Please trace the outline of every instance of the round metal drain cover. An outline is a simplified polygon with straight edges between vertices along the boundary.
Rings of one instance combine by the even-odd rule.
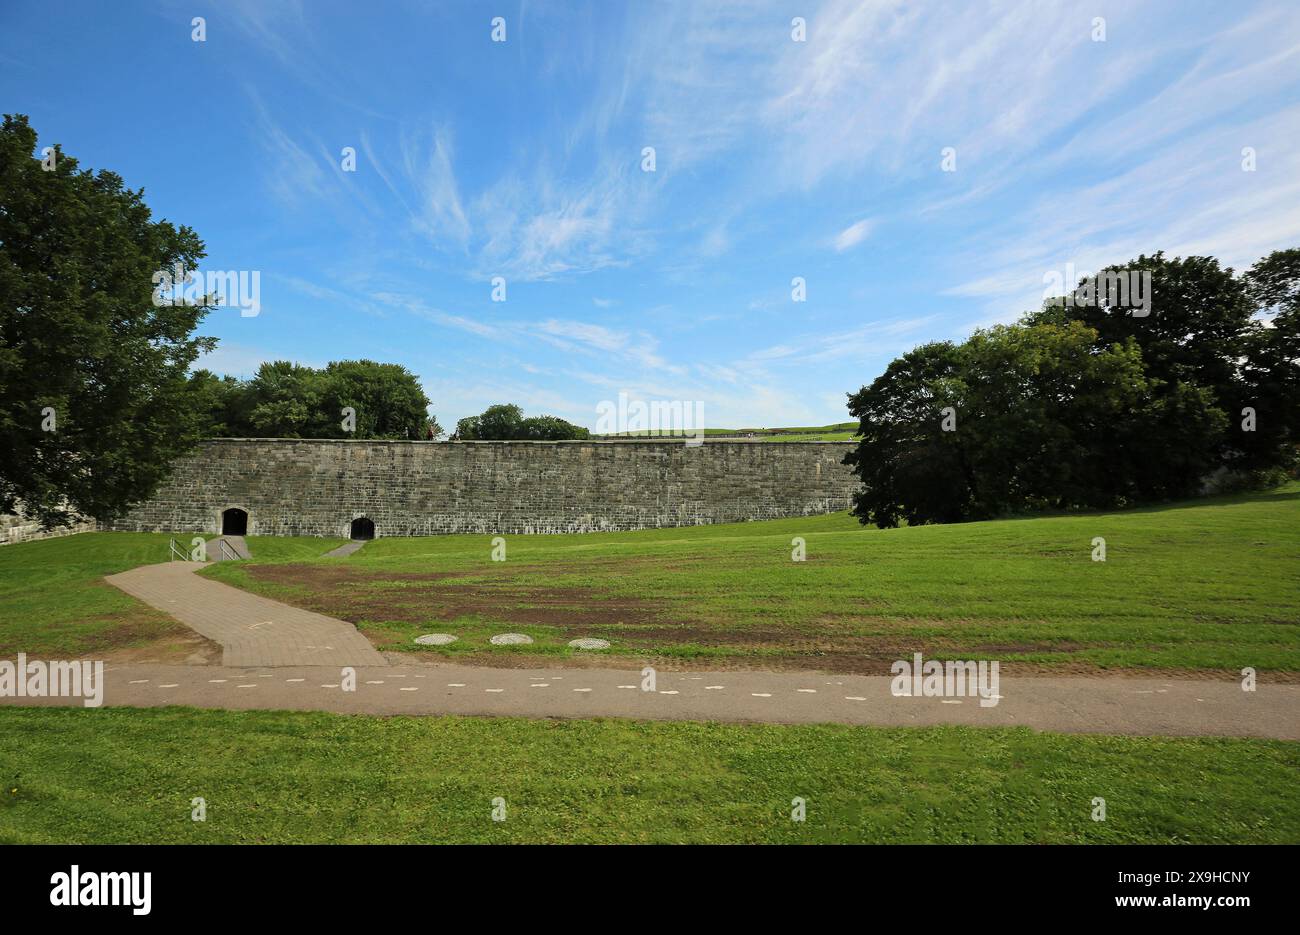
[[[505,645],[528,644],[533,643],[533,639],[525,634],[514,633],[498,634],[490,638],[490,643],[497,645]]]

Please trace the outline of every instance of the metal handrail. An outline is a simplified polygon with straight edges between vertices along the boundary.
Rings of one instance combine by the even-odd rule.
[[[218,539],[223,556],[227,560],[239,560],[240,557],[233,549],[225,539]]]

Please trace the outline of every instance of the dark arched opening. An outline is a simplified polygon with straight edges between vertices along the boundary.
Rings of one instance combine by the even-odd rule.
[[[221,534],[226,535],[238,535],[242,536],[247,534],[248,513],[240,508],[230,508],[222,512]]]
[[[363,516],[352,521],[350,538],[354,540],[372,540],[375,536],[375,527],[373,521]]]

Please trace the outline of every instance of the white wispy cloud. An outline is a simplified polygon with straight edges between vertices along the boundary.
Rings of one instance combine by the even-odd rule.
[[[375,301],[404,310],[415,316],[442,326],[460,330],[480,337],[498,341],[508,340],[511,333],[509,329],[475,320],[461,315],[452,314],[431,306],[418,297],[381,291],[373,293],[372,297]]]
[[[803,335],[782,343],[752,352],[743,359],[748,363],[770,364],[776,362],[800,366],[846,358],[873,358],[893,355],[910,348],[914,342],[913,336],[938,320],[938,316],[931,314],[876,322],[850,329]]]
[[[658,353],[658,340],[648,333],[617,330],[598,324],[569,320],[548,319],[539,323],[524,326],[527,330],[543,340],[565,349],[597,354],[622,361],[627,361],[646,369],[672,371],[680,370],[679,365],[672,364]]]
[[[1211,255],[1236,268],[1244,268],[1271,251],[1300,243],[1300,155],[1290,143],[1300,132],[1300,107],[1295,106],[1240,125],[1215,125],[1098,182],[1045,192],[1006,216],[996,228],[983,230],[958,246],[968,265],[980,274],[949,287],[946,294],[985,300],[987,310],[1000,303],[1005,321],[1042,303],[1045,275],[1071,264],[1080,276],[1161,248],[1171,255]],[[1254,144],[1263,163],[1253,172],[1241,171],[1241,146]]]
[[[533,280],[550,278],[561,274],[587,272],[624,264],[641,253],[637,223],[645,201],[645,185],[633,163],[620,164],[611,159],[576,177],[564,177],[546,164],[504,177],[473,200],[471,214],[479,244],[475,261],[483,274],[495,272],[510,278]]]
[[[298,141],[273,118],[258,92],[250,87],[249,96],[253,103],[256,120],[254,135],[263,148],[264,157],[262,161],[268,186],[276,197],[285,204],[298,206],[312,202],[322,202],[332,200],[334,192],[324,161]]]
[[[863,219],[858,221],[841,231],[834,239],[834,246],[837,252],[843,252],[862,242],[868,236],[872,229],[874,223],[869,219]]]
[[[417,209],[413,220],[418,230],[437,243],[449,241],[462,245],[469,239],[470,225],[462,205],[453,165],[454,155],[450,131],[445,127],[435,127],[426,139],[410,136],[402,137],[401,158],[406,177],[415,189]]]

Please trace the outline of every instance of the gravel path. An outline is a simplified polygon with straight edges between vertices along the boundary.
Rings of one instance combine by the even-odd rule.
[[[204,708],[314,710],[382,715],[469,715],[550,718],[621,717],[645,719],[912,726],[947,724],[982,726],[1020,726],[1071,733],[1190,736],[1239,736],[1300,740],[1300,686],[1261,684],[1255,692],[1243,692],[1237,683],[1146,679],[1002,678],[997,706],[982,707],[977,698],[894,697],[889,676],[850,676],[815,673],[735,671],[713,673],[657,671],[654,691],[643,691],[640,669],[502,669],[447,664],[377,666],[357,665],[354,691],[344,691],[345,672],[336,666],[249,667],[135,664],[106,667],[104,704],[132,706],[191,705]],[[0,703],[81,705],[77,698],[2,698]]]

